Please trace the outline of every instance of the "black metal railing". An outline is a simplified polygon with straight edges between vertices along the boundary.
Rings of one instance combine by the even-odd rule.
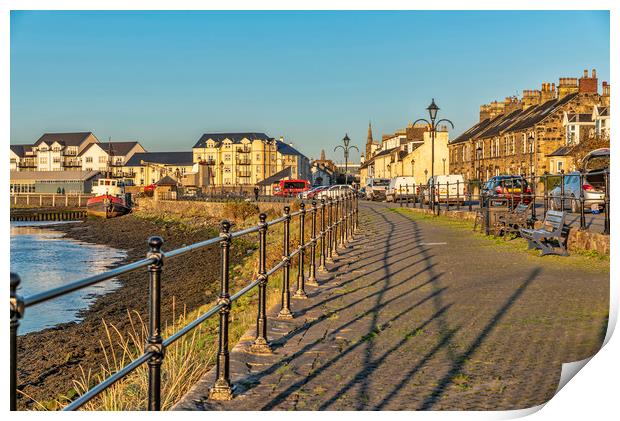
[[[401,185],[386,192],[386,200],[403,206],[433,209],[438,215],[441,210],[470,210],[487,208],[490,201],[512,208],[521,203],[531,204],[531,221],[541,220],[549,209],[571,212],[579,217],[569,221],[571,225],[583,230],[597,231],[597,223],[601,232],[608,235],[610,231],[610,177],[608,168],[581,173],[565,173],[524,176],[503,176],[499,182],[487,185],[488,181],[476,180],[428,184]],[[587,209],[593,209],[588,222],[586,217]],[[601,217],[594,216],[602,210]]]
[[[308,284],[316,283],[316,273],[327,271],[326,262],[332,261],[339,247],[347,247],[346,240],[352,239],[358,227],[358,194],[351,192],[335,197],[321,198],[319,204],[312,200],[310,210],[302,203],[299,211],[291,213],[289,207],[285,205],[283,216],[268,222],[266,213],[259,214],[259,223],[255,226],[230,233],[231,223],[222,220],[220,236],[166,252],[162,250],[164,240],[158,236],[150,237],[148,241],[148,251],[145,258],[53,289],[23,297],[17,293],[21,278],[15,273],[10,273],[10,410],[16,410],[18,389],[17,380],[17,365],[18,359],[16,341],[20,322],[28,308],[81,289],[141,269],[146,269],[149,280],[148,319],[148,335],[142,354],[137,358],[68,404],[63,410],[76,410],[144,364],[148,364],[148,410],[161,410],[161,367],[168,347],[211,317],[219,314],[218,350],[216,364],[216,380],[210,392],[210,399],[227,400],[233,397],[230,375],[229,342],[229,316],[232,304],[258,286],[256,337],[248,352],[260,354],[271,354],[271,347],[267,334],[266,288],[270,277],[279,270],[283,269],[283,283],[279,317],[286,318],[294,317],[291,307],[290,292],[290,270],[292,258],[297,257],[298,265],[296,298],[305,298],[305,270],[306,250],[310,249]],[[203,314],[166,339],[161,337],[161,287],[165,260],[189,255],[193,252],[219,243],[221,250],[221,268],[220,291],[216,304]],[[229,295],[230,249],[233,239],[257,233],[259,243],[258,276],[239,291]],[[269,228],[283,223],[283,257],[271,268],[267,269],[267,239]],[[290,225],[292,218],[299,218],[299,246],[291,251]],[[311,220],[311,235],[306,241],[305,220],[309,213]],[[319,268],[315,267],[317,261],[314,253],[318,253]]]

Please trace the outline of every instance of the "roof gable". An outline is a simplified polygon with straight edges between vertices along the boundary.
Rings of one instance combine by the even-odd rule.
[[[216,147],[220,144],[226,139],[228,139],[233,143],[240,143],[242,139],[247,139],[250,141],[257,140],[268,141],[273,139],[264,133],[254,132],[243,132],[239,133],[204,133],[192,148],[205,148],[208,140],[212,140]]]
[[[142,161],[167,165],[189,166],[193,165],[193,153],[191,152],[139,152],[134,154],[124,166],[143,166]]]
[[[90,135],[94,136],[92,132],[76,132],[74,133],[45,133],[35,142],[34,146],[38,147],[41,143],[45,142],[47,145],[51,145],[54,141],[58,141],[66,146],[78,146],[82,144]]]

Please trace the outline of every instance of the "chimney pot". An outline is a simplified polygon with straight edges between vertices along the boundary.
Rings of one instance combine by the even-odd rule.
[[[588,70],[586,69],[585,68],[583,76],[584,78],[588,78]]]
[[[596,78],[596,69],[592,69],[592,78]]]

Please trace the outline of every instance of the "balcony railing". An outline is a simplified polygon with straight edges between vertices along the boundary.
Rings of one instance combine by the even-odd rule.
[[[237,158],[236,161],[237,165],[251,165],[252,163],[250,159],[246,158]]]

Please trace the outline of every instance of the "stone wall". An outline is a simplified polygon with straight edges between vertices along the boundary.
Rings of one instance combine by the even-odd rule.
[[[567,247],[569,251],[594,251],[603,255],[610,255],[610,236],[598,233],[594,233],[587,231],[581,231],[577,228],[570,228],[567,242]],[[476,211],[458,211],[452,210],[448,211],[441,209],[440,215],[460,220],[475,221],[476,215]],[[433,210],[428,209],[410,208],[406,208],[410,210],[430,215],[434,214]],[[540,226],[540,221],[536,226]]]

